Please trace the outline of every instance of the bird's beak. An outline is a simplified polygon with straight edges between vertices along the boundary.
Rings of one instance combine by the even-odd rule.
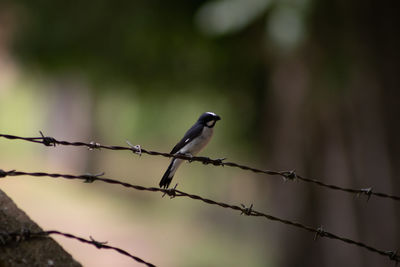
[[[217,115],[216,114],[215,121],[221,120],[221,117]]]

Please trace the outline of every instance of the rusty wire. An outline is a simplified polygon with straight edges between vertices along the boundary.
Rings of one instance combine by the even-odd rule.
[[[59,235],[82,242],[83,243],[90,244],[94,246],[99,249],[108,249],[113,250],[121,254],[129,257],[132,259],[149,267],[155,267],[155,265],[151,263],[147,262],[140,258],[131,254],[128,252],[120,248],[108,245],[106,244],[109,242],[103,242],[97,241],[90,236],[90,240],[80,237],[74,235],[69,233],[66,233],[56,230],[40,231],[32,232],[26,229],[21,229],[23,230],[9,233],[1,232],[0,235],[0,246],[5,246],[8,244],[15,242],[17,243],[36,238],[41,238],[46,237],[50,235]]]
[[[104,145],[94,142],[87,143],[83,142],[71,142],[58,140],[52,137],[46,136],[40,131],[41,137],[23,137],[5,134],[0,134],[1,137],[13,140],[17,139],[42,144],[49,146],[63,145],[66,146],[83,146],[92,150],[96,149],[123,150],[132,152],[141,155],[141,154],[156,155],[171,158],[178,158],[192,162],[193,161],[201,162],[204,164],[210,164],[216,166],[226,166],[238,168],[249,171],[275,176],[279,176],[287,180],[297,180],[317,185],[322,187],[345,192],[353,194],[357,196],[361,195],[365,195],[369,201],[371,196],[374,196],[391,199],[396,201],[400,201],[400,196],[392,195],[387,193],[377,192],[373,191],[372,187],[364,187],[360,189],[348,188],[326,183],[315,179],[304,177],[296,173],[294,170],[290,171],[281,171],[263,170],[232,162],[225,161],[225,158],[216,159],[212,159],[208,157],[192,157],[180,154],[173,154],[149,150],[145,149],[138,145],[134,146],[127,141],[129,146],[116,146]]]
[[[43,177],[45,176],[55,178],[77,179],[82,180],[87,183],[91,183],[95,181],[99,181],[110,184],[115,184],[136,190],[154,192],[160,192],[173,198],[176,197],[189,197],[187,198],[198,200],[211,205],[216,205],[221,207],[238,211],[248,216],[263,217],[269,220],[276,221],[280,223],[288,225],[311,232],[315,234],[314,238],[323,237],[337,240],[360,247],[387,257],[397,263],[400,262],[400,257],[395,250],[391,251],[387,251],[375,248],[362,242],[356,241],[346,237],[342,237],[324,230],[322,227],[315,228],[293,221],[281,218],[254,210],[252,204],[249,208],[242,204],[239,206],[216,201],[196,195],[187,193],[176,189],[176,187],[168,189],[164,189],[155,187],[146,187],[132,184],[108,178],[101,177],[104,173],[97,174],[91,175],[93,174],[76,175],[40,172],[25,172],[13,170],[5,171],[0,169],[0,177],[15,176],[28,176]]]

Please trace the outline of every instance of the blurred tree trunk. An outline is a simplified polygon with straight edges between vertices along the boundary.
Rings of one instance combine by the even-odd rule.
[[[56,137],[58,139],[72,141],[83,140],[88,142],[97,141],[93,139],[99,138],[96,134],[96,124],[94,123],[95,111],[97,101],[95,101],[96,96],[86,83],[76,76],[72,75],[67,75],[62,77],[56,77],[47,89],[50,101],[47,123],[47,130],[45,134]],[[49,166],[57,166],[78,172],[90,172],[95,168],[97,155],[88,150],[80,150],[80,153],[71,154],[59,149],[60,150],[48,150],[48,156]]]
[[[268,164],[280,169],[294,169],[306,176],[347,187],[372,187],[377,191],[399,194],[399,183],[395,169],[399,164],[400,147],[398,139],[400,132],[398,108],[400,96],[400,78],[398,74],[399,50],[400,45],[398,33],[399,17],[392,6],[378,3],[353,3],[338,1],[316,3],[312,14],[313,28],[310,42],[289,57],[277,58],[271,77],[271,95],[264,111],[269,115],[265,125],[275,125],[265,130],[265,143],[271,147],[270,154],[271,160]],[[394,250],[399,247],[400,234],[398,230],[400,209],[393,201],[373,198],[368,203],[365,196],[357,198],[342,192],[334,192],[314,186],[297,183],[293,186],[275,180],[268,203],[274,203],[273,213],[283,217],[300,221],[315,227],[323,226],[326,230],[364,242],[385,250]],[[280,226],[278,232],[274,234],[281,253],[278,257],[278,266],[381,266],[390,264],[388,259],[357,247],[330,240],[320,239],[314,242],[309,233],[294,232]]]

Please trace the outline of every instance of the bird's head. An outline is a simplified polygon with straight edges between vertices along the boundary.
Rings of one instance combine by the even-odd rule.
[[[203,125],[208,127],[210,128],[214,127],[215,123],[219,120],[221,120],[220,116],[216,115],[215,113],[209,112],[205,112],[199,117],[198,122],[203,124]]]

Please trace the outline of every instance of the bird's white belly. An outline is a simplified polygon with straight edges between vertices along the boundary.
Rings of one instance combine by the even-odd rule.
[[[188,153],[194,155],[200,152],[208,143],[210,141],[213,134],[213,128],[205,127],[204,127],[202,132],[200,136],[196,138],[191,142],[190,142],[182,148],[182,149],[178,152],[183,154]]]

